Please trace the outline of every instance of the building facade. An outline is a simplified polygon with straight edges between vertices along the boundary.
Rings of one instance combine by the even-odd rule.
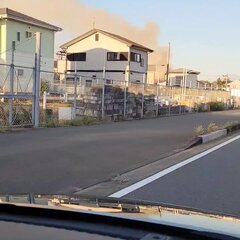
[[[148,66],[147,81],[149,84],[153,84],[164,85],[166,86],[166,76],[167,68],[166,64],[162,64],[164,65],[150,65]]]
[[[198,86],[198,75],[201,73],[199,72],[188,69],[180,68],[179,69],[171,70],[169,73],[169,78],[168,82],[169,86],[178,87],[197,88]]]
[[[35,52],[36,47],[35,32],[41,32],[42,45],[41,60],[41,69],[47,71],[53,71],[54,63],[54,36],[56,31],[61,31],[61,28],[52,25],[37,19],[31,17],[10,9],[6,8],[0,8],[0,63],[9,65],[13,63],[15,66],[15,70],[17,77],[20,82],[28,81],[31,76],[30,70],[27,68],[33,68],[35,64]],[[1,68],[2,75],[4,75],[4,70],[5,69]]]
[[[64,44],[60,47],[65,56],[61,55],[57,62],[57,70],[58,72],[71,74],[76,72],[78,74],[86,77],[85,79],[89,78],[88,81],[95,79],[98,81],[105,79],[109,81],[136,82],[146,82],[147,77],[148,57],[149,52],[150,53],[154,51],[123,37],[98,29],[94,29]]]

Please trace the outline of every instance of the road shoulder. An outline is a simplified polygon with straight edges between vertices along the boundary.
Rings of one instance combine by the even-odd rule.
[[[175,154],[171,156],[161,159],[149,164],[131,171],[125,173],[116,177],[105,181],[74,193],[78,195],[83,195],[100,196],[105,197],[110,195],[135,183],[140,181],[161,171],[174,165],[182,162],[187,159],[205,151],[211,148],[227,141],[239,135],[239,131],[231,134],[226,137],[221,138],[212,142],[200,145],[193,148],[182,151]]]

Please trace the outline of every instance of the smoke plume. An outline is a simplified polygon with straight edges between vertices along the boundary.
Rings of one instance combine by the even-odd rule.
[[[148,22],[141,28],[130,24],[122,17],[114,15],[100,9],[88,6],[76,0],[40,0],[42,1],[34,0],[1,0],[0,7],[7,7],[31,16],[61,27],[64,31],[61,36],[66,32],[75,37],[93,28],[93,22],[95,22],[95,27],[104,30],[123,36],[153,49],[154,53],[150,54],[149,64],[166,64],[166,48],[158,46],[158,39],[160,32],[159,26],[153,22]],[[67,41],[71,39],[64,39]]]

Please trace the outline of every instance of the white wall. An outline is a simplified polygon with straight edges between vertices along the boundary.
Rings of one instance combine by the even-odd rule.
[[[186,87],[191,88],[197,88],[198,75],[196,74],[186,74],[185,76],[186,82]],[[169,76],[169,81],[171,86],[178,85],[176,78],[179,77],[183,78],[184,74],[178,73],[170,73]],[[184,86],[185,86],[185,85],[182,80],[181,85]]]
[[[105,67],[105,78],[120,81],[128,81],[128,61],[107,61],[107,52],[129,52],[130,48],[125,44],[117,40],[107,36],[99,32],[99,41],[95,41],[95,34],[92,35],[72,45],[67,48],[67,53],[86,52],[86,61],[80,61],[76,62],[76,67],[78,71],[78,74],[83,75],[91,76],[96,75],[97,78],[104,78],[103,70]],[[140,53],[142,58],[144,59],[144,65],[145,66],[141,67],[140,63],[130,62],[130,68],[131,73],[130,76],[130,81],[146,81],[146,77],[148,62],[148,55],[146,52],[135,49],[130,50],[136,53]],[[75,70],[75,62],[67,61],[67,70]],[[58,71],[63,72],[65,71],[65,63],[60,60],[58,66]]]
[[[130,81],[134,81],[147,82],[147,78],[148,60],[148,53],[134,48],[131,48],[131,52],[132,52],[136,53],[141,54],[141,58],[143,58],[144,64],[145,65],[141,66],[141,63],[137,62],[130,62],[130,71],[132,71],[130,75]]]

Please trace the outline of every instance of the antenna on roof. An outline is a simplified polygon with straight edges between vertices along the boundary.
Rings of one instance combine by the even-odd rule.
[[[93,29],[95,29],[95,17],[93,17]]]

